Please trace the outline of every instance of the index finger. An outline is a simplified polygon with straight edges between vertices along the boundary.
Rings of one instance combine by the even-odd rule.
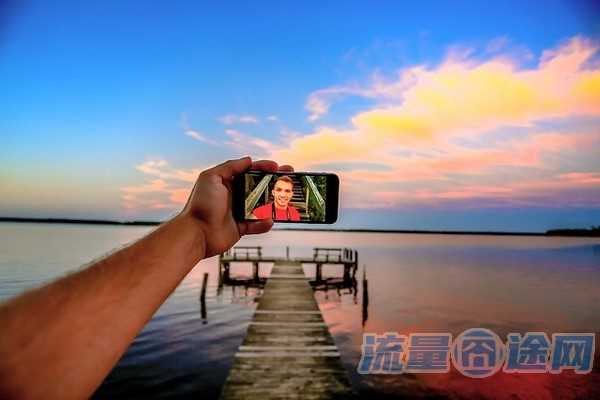
[[[230,160],[223,163],[213,168],[212,171],[213,171],[224,179],[231,179],[231,177],[239,174],[243,172],[249,168],[253,164],[250,157],[246,156],[236,160]]]
[[[294,168],[290,165],[288,165],[286,164],[279,167],[278,171],[283,172],[294,172]]]
[[[267,172],[276,172],[278,169],[278,165],[275,161],[269,160],[260,160],[252,163],[252,164],[249,169],[256,170]]]

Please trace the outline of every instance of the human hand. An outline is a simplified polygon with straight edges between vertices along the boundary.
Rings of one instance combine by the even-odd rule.
[[[252,161],[250,157],[246,157],[236,160],[231,160],[204,171],[200,174],[181,215],[193,217],[198,222],[205,240],[205,257],[210,257],[222,253],[230,248],[245,234],[255,234],[267,232],[271,229],[273,222],[271,218],[252,221],[245,221],[239,222],[234,219],[232,212],[232,191],[231,184],[233,177],[249,169],[267,172],[293,172],[293,168],[287,164],[279,168],[276,162],[269,160]]]

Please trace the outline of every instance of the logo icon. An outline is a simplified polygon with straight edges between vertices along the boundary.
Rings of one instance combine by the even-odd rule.
[[[501,369],[506,355],[504,343],[500,339],[494,332],[484,328],[473,328],[465,331],[459,335],[453,343],[451,356],[454,367],[464,375],[474,378],[483,378],[491,376]]]

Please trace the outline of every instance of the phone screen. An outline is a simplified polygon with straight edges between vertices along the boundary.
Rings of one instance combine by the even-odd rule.
[[[275,221],[280,222],[313,223],[333,223],[337,218],[337,205],[338,177],[332,174],[288,173],[279,173],[267,174],[263,172],[248,172],[243,175],[243,181],[240,188],[244,193],[243,212],[246,220],[271,218]],[[335,201],[335,208],[332,212],[332,197]]]

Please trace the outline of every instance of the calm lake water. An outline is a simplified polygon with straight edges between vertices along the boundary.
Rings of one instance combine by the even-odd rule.
[[[312,255],[312,247],[349,247],[358,250],[360,267],[357,276],[361,278],[366,267],[368,282],[368,308],[363,307],[362,282],[358,286],[358,293],[342,290],[318,291],[316,296],[355,388],[361,395],[379,398],[403,396],[426,398],[573,399],[600,398],[600,350],[596,350],[594,371],[587,375],[577,375],[568,370],[559,375],[541,374],[526,375],[499,373],[487,379],[470,379],[453,370],[449,374],[361,375],[356,374],[363,332],[383,333],[450,332],[455,337],[468,328],[482,327],[492,329],[504,340],[509,332],[545,331],[549,335],[556,332],[596,332],[597,349],[600,338],[600,239],[492,236],[428,235],[274,231],[261,236],[243,238],[239,245],[261,245],[264,254],[284,256],[288,245],[292,257]],[[96,393],[94,398],[162,398],[187,397],[217,398],[253,313],[261,289],[227,286],[218,290],[218,258],[211,258],[198,264],[143,329]],[[0,301],[77,268],[82,265],[142,236],[153,228],[102,226],[0,223]],[[209,272],[206,319],[202,319],[199,295],[203,272]],[[233,268],[233,274],[250,275],[250,265]],[[331,276],[341,273],[335,266],[324,271]],[[306,273],[314,275],[314,266],[305,266]],[[261,269],[261,274],[268,275],[269,265]]]

